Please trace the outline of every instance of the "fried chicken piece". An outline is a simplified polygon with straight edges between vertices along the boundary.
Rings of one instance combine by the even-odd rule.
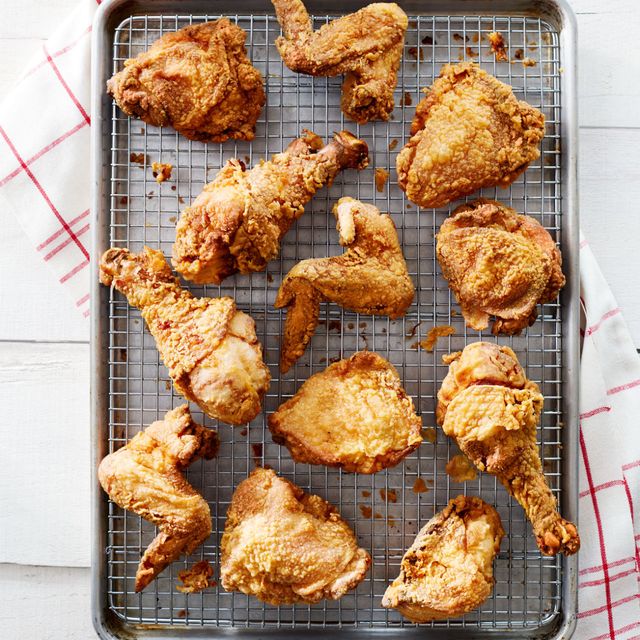
[[[276,40],[276,45],[285,63],[292,71],[315,76],[332,76],[346,74],[342,89],[341,108],[347,117],[361,124],[374,120],[387,120],[394,108],[393,93],[397,83],[397,78],[408,21],[407,16],[396,3],[374,3],[322,26],[318,31],[312,31],[312,22],[301,0],[272,0],[283,35]]]
[[[221,541],[221,584],[228,591],[240,591],[273,605],[297,603],[315,603],[322,599],[338,599],[362,581],[371,563],[370,555],[358,545],[354,533],[332,505],[316,495],[306,493],[288,480],[278,477],[273,470],[257,468],[235,490],[227,515],[224,534]]]
[[[207,185],[191,206],[186,208],[178,221],[176,239],[173,249],[173,265],[186,279],[199,283],[220,283],[225,278],[237,272],[246,273],[264,270],[268,261],[277,257],[281,239],[291,226],[304,212],[304,206],[323,185],[330,185],[340,171],[347,168],[365,168],[368,162],[367,144],[344,131],[334,135],[333,141],[323,147],[321,138],[311,132],[293,141],[285,151],[247,171],[244,164],[236,159],[228,161],[213,181]]]
[[[496,476],[523,507],[532,525],[538,546],[544,555],[555,555],[560,552],[570,555],[578,551],[580,542],[575,525],[562,518],[558,512],[556,500],[545,479],[536,442],[536,430],[543,404],[543,397],[535,383],[526,379],[514,353],[508,348],[481,342],[469,346],[461,353],[452,354],[449,374],[445,378],[439,398],[437,419],[446,435],[453,437],[462,451],[481,470]]]
[[[412,201],[423,207],[438,207],[482,188],[495,186],[508,187],[540,154],[539,145],[544,135],[544,117],[542,113],[525,102],[516,100],[511,87],[499,81],[470,61],[454,65],[444,65],[439,76],[417,107],[411,130],[412,137],[397,157],[398,184]]]
[[[504,531],[497,511],[479,498],[460,496],[450,501],[447,507],[436,515],[421,529],[412,545],[402,558],[400,574],[387,589],[383,597],[382,606],[386,608],[396,608],[404,616],[413,622],[422,623],[452,617],[457,617],[476,609],[489,597],[493,586],[493,561],[499,550]]]
[[[340,467],[345,471],[371,474],[395,465],[420,445],[422,421],[415,413],[413,402],[402,387],[398,373],[392,365],[376,353],[363,351],[330,365],[327,369],[310,377],[293,397],[281,405],[275,413],[269,416],[269,427],[275,442],[286,445],[296,462]]]
[[[535,219],[517,213],[512,209],[492,200],[480,199],[469,204],[458,207],[442,225],[437,237],[437,256],[445,278],[460,304],[467,326],[480,331],[487,328],[490,314],[496,316],[492,329],[493,334],[516,334],[534,323],[537,316],[536,305],[553,301],[566,281],[561,269],[562,257],[551,236]]]
[[[144,251],[134,255],[128,249],[111,248],[103,254],[100,264],[100,279],[103,284],[114,287],[126,296],[130,304],[140,309],[178,393],[198,404],[208,416],[233,424],[243,424],[253,419],[261,410],[261,400],[270,383],[270,373],[262,359],[262,350],[255,333],[255,324],[251,317],[237,310],[234,300],[228,297],[218,298],[195,298],[180,286],[178,279],[174,277],[162,253],[145,247]]]
[[[275,303],[276,308],[289,307],[285,325],[280,361],[281,371],[286,372],[303,353],[318,324],[320,302],[327,300],[332,301],[349,310],[360,313],[389,316],[393,319],[403,316],[413,301],[414,287],[409,276],[394,224],[390,216],[382,213],[375,207],[344,196],[333,208],[341,245],[347,248],[341,256],[301,261],[287,274],[280,287]]]
[[[122,508],[135,513],[157,526],[160,532],[147,548],[138,566],[135,583],[135,591],[140,592],[161,572],[182,554],[190,554],[211,534],[211,519],[209,506],[202,496],[187,482],[181,472],[198,458],[211,459],[217,454],[218,438],[216,432],[203,427],[193,421],[186,404],[168,412],[165,416],[134,436],[125,446],[106,456],[99,465],[98,476],[101,485],[110,498]]]
[[[136,116],[154,126],[170,126],[189,139],[207,142],[222,142],[228,139],[253,140],[255,132],[255,126],[265,101],[262,76],[247,57],[244,45],[246,32],[223,17],[216,21],[187,27],[165,35],[153,43],[147,52],[125,61],[123,70],[115,74],[107,83],[107,91],[127,115]]]

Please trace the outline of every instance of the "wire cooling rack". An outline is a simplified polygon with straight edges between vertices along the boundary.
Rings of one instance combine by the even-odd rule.
[[[350,169],[337,177],[332,187],[320,190],[282,242],[281,254],[263,273],[231,277],[219,287],[190,287],[196,295],[229,295],[254,318],[273,380],[261,414],[246,428],[218,425],[194,409],[194,419],[218,430],[222,445],[217,460],[193,464],[187,478],[209,500],[214,534],[192,556],[173,563],[142,594],[134,594],[134,576],[141,554],[155,535],[152,525],[110,503],[108,509],[107,579],[108,607],[125,622],[185,626],[209,625],[244,628],[397,628],[411,625],[395,611],[381,608],[381,596],[399,571],[400,560],[421,526],[457,494],[478,495],[498,509],[507,533],[495,565],[495,587],[492,595],[480,608],[461,619],[437,622],[433,626],[473,629],[531,629],[552,621],[561,607],[561,560],[541,556],[521,508],[491,476],[481,473],[474,482],[456,483],[445,473],[445,463],[459,451],[439,429],[419,449],[395,467],[371,476],[346,474],[334,469],[293,463],[286,449],[272,442],[265,419],[309,377],[337,359],[361,349],[372,349],[394,363],[427,429],[435,427],[435,396],[447,371],[440,357],[478,339],[496,340],[492,335],[467,331],[435,258],[434,234],[457,202],[442,210],[420,210],[406,199],[396,183],[395,157],[408,139],[410,124],[422,88],[432,83],[442,64],[471,58],[492,74],[511,85],[518,97],[543,110],[547,126],[541,156],[509,190],[491,189],[482,192],[538,219],[562,243],[562,202],[560,196],[560,70],[558,33],[540,18],[411,16],[395,94],[396,108],[390,121],[358,126],[344,118],[339,109],[341,78],[313,78],[294,74],[284,67],[273,43],[281,30],[273,15],[228,15],[247,32],[247,52],[265,78],[267,99],[253,143],[202,144],[186,140],[169,128],[158,129],[126,116],[113,104],[111,130],[111,194],[110,243],[137,251],[146,244],[170,255],[178,212],[193,200],[228,158],[239,157],[250,166],[283,148],[306,127],[328,140],[333,131],[348,129],[369,143],[371,166],[360,173]],[[269,465],[307,491],[317,493],[335,504],[356,532],[359,544],[372,553],[373,565],[364,582],[340,600],[307,605],[273,607],[238,593],[227,593],[220,587],[190,596],[176,591],[177,573],[198,560],[207,558],[219,576],[219,543],[233,490],[257,464]],[[321,322],[303,358],[284,376],[277,367],[284,314],[272,307],[282,277],[301,259],[341,254],[331,206],[344,194],[375,204],[393,216],[417,295],[405,318],[397,321],[345,312],[335,304],[322,304]],[[153,341],[138,313],[113,291],[109,304],[109,452],[184,400],[174,393]],[[529,377],[539,384],[545,397],[545,410],[538,433],[547,478],[556,496],[560,497],[562,364],[561,307],[554,303],[543,306],[538,321],[519,337],[496,339],[515,350]],[[161,35],[192,23],[216,19],[217,15],[134,15],[116,28],[112,71],[121,70],[124,60],[143,51]],[[433,325],[453,325],[456,334],[440,340],[431,354],[416,345]],[[508,47],[509,62],[496,62],[486,37],[490,31],[501,31]],[[172,178],[159,186],[149,168],[153,161],[169,162],[174,166]],[[388,169],[392,176],[380,193],[375,187],[374,168]],[[419,494],[412,490],[419,477],[428,490]],[[316,28],[330,18],[322,16],[314,18]]]

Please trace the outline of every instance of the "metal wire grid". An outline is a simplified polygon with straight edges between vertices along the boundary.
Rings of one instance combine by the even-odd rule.
[[[228,278],[221,287],[191,287],[196,295],[231,295],[254,318],[273,379],[262,414],[246,429],[216,424],[195,408],[194,419],[218,429],[222,447],[216,460],[193,464],[187,478],[209,500],[215,533],[190,557],[174,563],[141,594],[134,594],[134,576],[140,556],[155,534],[152,525],[109,503],[107,557],[109,608],[129,623],[272,628],[375,628],[412,626],[397,613],[380,608],[381,595],[398,572],[401,557],[422,525],[455,494],[479,495],[499,510],[507,535],[495,564],[495,587],[490,600],[464,618],[434,623],[434,627],[533,629],[551,621],[560,609],[561,563],[540,555],[523,512],[493,477],[482,473],[475,481],[457,484],[443,470],[458,449],[438,428],[434,444],[427,441],[400,465],[371,476],[346,474],[334,469],[293,463],[286,449],[272,443],[265,419],[312,374],[324,369],[328,363],[364,347],[378,352],[395,365],[427,428],[435,426],[435,395],[447,370],[440,357],[478,339],[495,340],[494,336],[467,331],[445,281],[441,277],[435,255],[434,234],[457,202],[445,209],[421,211],[406,199],[396,184],[395,157],[408,138],[409,126],[422,87],[430,85],[444,63],[470,58],[513,87],[516,95],[543,110],[548,125],[541,156],[509,190],[490,189],[482,192],[540,220],[561,244],[560,149],[560,76],[558,34],[543,20],[527,17],[411,16],[396,94],[396,107],[391,121],[359,126],[345,120],[339,109],[341,78],[312,78],[285,69],[273,43],[281,29],[272,15],[236,15],[228,17],[246,30],[249,55],[266,80],[267,101],[253,143],[202,144],[188,141],[170,129],[158,129],[126,117],[113,105],[111,141],[111,245],[140,250],[145,243],[170,255],[177,212],[193,199],[229,157],[240,157],[250,165],[282,149],[306,127],[326,138],[345,127],[369,143],[371,167],[363,172],[346,171],[311,200],[304,215],[285,237],[280,258],[270,263],[265,273]],[[318,493],[337,506],[373,559],[372,570],[360,586],[337,602],[276,607],[219,588],[188,596],[176,591],[177,572],[201,559],[209,560],[219,576],[219,542],[232,492],[257,463],[266,464],[307,491]],[[350,313],[332,304],[322,305],[321,323],[306,353],[286,376],[277,367],[284,315],[272,307],[282,277],[299,259],[341,254],[331,206],[342,195],[354,196],[392,213],[417,294],[405,319],[395,321]],[[138,431],[184,401],[174,393],[153,341],[138,313],[114,292],[109,302],[109,452],[119,448]],[[560,498],[562,363],[561,306],[554,303],[545,305],[536,323],[521,336],[496,340],[515,349],[530,378],[541,384],[546,407],[539,432],[545,472],[555,494]],[[113,72],[163,34],[219,15],[136,15],[116,27],[113,52]],[[456,334],[439,341],[433,354],[416,347],[432,325],[452,324]],[[485,36],[496,29],[504,35],[512,62],[496,63]],[[158,186],[149,169],[152,161],[170,162],[174,166],[172,179]],[[390,169],[391,178],[381,193],[374,188],[374,168]],[[419,477],[426,481],[428,491],[417,494],[412,488]],[[515,56],[533,58],[536,66],[524,66]],[[144,167],[132,161],[132,153],[145,155]],[[396,491],[397,501],[384,500],[390,490]],[[315,17],[316,29],[330,17]]]

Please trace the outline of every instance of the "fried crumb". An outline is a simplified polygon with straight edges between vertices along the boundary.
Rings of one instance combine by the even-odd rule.
[[[423,54],[422,50],[416,47],[410,47],[408,50],[409,55],[415,60],[418,60],[418,58],[421,62],[423,59]]]
[[[362,514],[364,518],[370,518],[372,514],[372,508],[369,506],[360,504],[359,507]]]
[[[194,593],[199,592],[207,588],[217,586],[216,580],[210,580],[213,573],[213,569],[207,560],[203,560],[198,562],[189,569],[178,572],[178,577],[182,585],[176,585],[177,590],[183,593]]]
[[[468,42],[469,40],[469,38],[466,34],[464,37],[460,34],[458,33],[454,33],[453,35],[453,39],[460,42]]]
[[[137,153],[131,152],[130,155],[130,162],[140,164],[138,165],[144,166],[146,162],[146,155],[143,153]]]
[[[417,330],[422,323],[424,321],[419,321],[419,322],[413,325],[409,331],[405,336],[406,339],[411,339],[415,337]]]
[[[525,57],[522,61],[523,66],[526,67],[532,67],[537,65],[537,61],[529,57]]]
[[[389,173],[386,169],[380,168],[375,168],[375,180],[376,190],[379,192],[383,192],[386,183],[389,177]]]
[[[180,204],[184,204],[185,202],[184,198],[183,198],[180,196],[178,196],[178,201]]]
[[[436,442],[437,437],[437,433],[435,427],[427,427],[422,430],[422,436],[424,439],[432,444]]]
[[[244,158],[245,164],[248,165],[250,164],[250,157],[247,155],[245,155]]]
[[[517,60],[522,60],[524,56],[524,50],[520,48],[514,51],[514,59]]]
[[[172,191],[176,191],[177,190],[177,186],[175,185],[171,185],[171,187],[170,187]]]
[[[506,50],[507,48],[505,44],[503,35],[499,32],[492,32],[488,34],[488,38],[493,52],[497,61],[508,61],[508,56]]]
[[[183,618],[187,616],[188,611],[184,609],[181,609],[177,614],[178,617]]]
[[[254,443],[251,445],[253,453],[254,462],[256,466],[261,466],[262,459],[263,453],[263,447],[262,443]]]
[[[359,329],[366,329],[367,327],[367,323],[363,321],[364,322],[360,322],[358,326],[359,326]]]
[[[411,106],[412,104],[412,98],[410,93],[408,92],[404,92],[402,105],[407,106]]]
[[[396,525],[396,520],[392,516],[388,516],[387,521],[388,526],[391,527],[395,527]]]
[[[467,54],[467,56],[474,58],[474,57],[478,57],[479,54],[473,49],[469,46],[467,46],[465,50]]]
[[[383,517],[383,515],[381,513],[377,512],[375,512],[374,517],[377,519],[382,519]]]
[[[460,454],[453,457],[447,464],[445,468],[446,473],[456,482],[473,481],[477,477],[477,473],[476,469],[470,460],[464,455]]]
[[[431,36],[427,35],[423,37],[421,41],[423,45],[432,45],[434,44],[434,40]]]
[[[457,310],[453,309],[451,309],[451,314],[450,312],[451,317],[459,316]]]
[[[472,42],[475,43],[479,43],[480,39],[480,37],[479,33],[475,33],[472,37]]]
[[[153,162],[152,165],[152,173],[157,182],[160,183],[170,179],[172,173],[173,165],[169,163]]]
[[[537,50],[538,46],[538,45],[537,41],[530,41],[527,46],[529,50],[533,51]]]
[[[176,216],[174,215],[169,217],[169,221],[175,224],[177,220]]]
[[[273,275],[271,273],[267,273],[267,280],[270,284],[271,283],[274,281]]]
[[[330,320],[328,325],[328,329],[329,331],[333,331],[340,332],[342,327],[342,324],[340,320]]]
[[[171,389],[171,385],[169,381],[167,381],[169,380],[165,381],[165,388],[168,392]]]
[[[413,492],[417,494],[426,492],[429,490],[425,482],[422,478],[418,477],[415,481],[413,487]]]
[[[437,342],[438,338],[448,336],[455,333],[455,329],[449,325],[445,325],[441,326],[434,326],[429,331],[426,338],[419,343],[421,348],[429,352],[432,352]]]
[[[396,139],[392,139],[390,142],[388,147],[389,151],[393,151],[397,146],[399,141]]]
[[[369,497],[371,496],[371,492],[367,490],[362,490],[362,496],[365,497]]]
[[[320,357],[319,363],[326,363],[327,360],[326,357],[322,357],[321,359]]]
[[[355,328],[355,324],[353,322],[349,322],[347,325],[347,327],[349,330],[353,330]]]
[[[128,197],[126,196],[122,196],[120,199],[120,204],[123,205],[127,205],[128,201]]]
[[[414,350],[418,350],[420,345],[420,341],[416,341],[412,343],[409,348]]]
[[[333,364],[341,360],[341,357],[339,356],[335,356],[330,358],[329,357],[329,362]]]
[[[155,194],[155,192],[156,191],[152,190],[147,194],[147,198],[150,199],[152,199]]]
[[[386,490],[383,488],[379,490],[380,497],[386,502],[397,503],[397,495],[396,491],[392,489]]]
[[[246,436],[248,432],[248,431],[246,427],[240,431],[240,433],[242,436]]]

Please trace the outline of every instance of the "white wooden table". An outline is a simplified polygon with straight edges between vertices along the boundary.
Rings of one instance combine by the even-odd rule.
[[[12,483],[34,483],[41,499],[25,508],[26,517],[37,518],[32,527],[45,527],[51,536],[50,565],[56,565],[56,547],[67,539],[79,540],[78,558],[84,557],[89,546],[88,490],[89,480],[89,360],[88,323],[75,312],[11,216],[0,212],[3,226],[0,235],[0,400],[4,425],[13,425],[15,450],[7,452],[8,442],[0,442],[1,490],[9,491]],[[640,294],[636,275],[640,270],[640,55],[640,14],[636,0],[571,0],[579,22],[580,189],[581,225],[628,321],[636,346],[640,348]],[[0,564],[0,626],[3,637],[76,640],[91,638],[89,568]],[[24,0],[11,3],[11,16],[0,23],[0,98],[9,90],[31,55],[78,0]],[[64,425],[86,444],[86,455],[72,459],[65,455],[65,444],[55,437]],[[82,522],[70,522],[63,518],[65,503],[74,494],[88,506]],[[59,497],[46,494],[52,472],[62,474],[69,487],[69,494]],[[13,525],[0,510],[0,530],[11,531]]]

